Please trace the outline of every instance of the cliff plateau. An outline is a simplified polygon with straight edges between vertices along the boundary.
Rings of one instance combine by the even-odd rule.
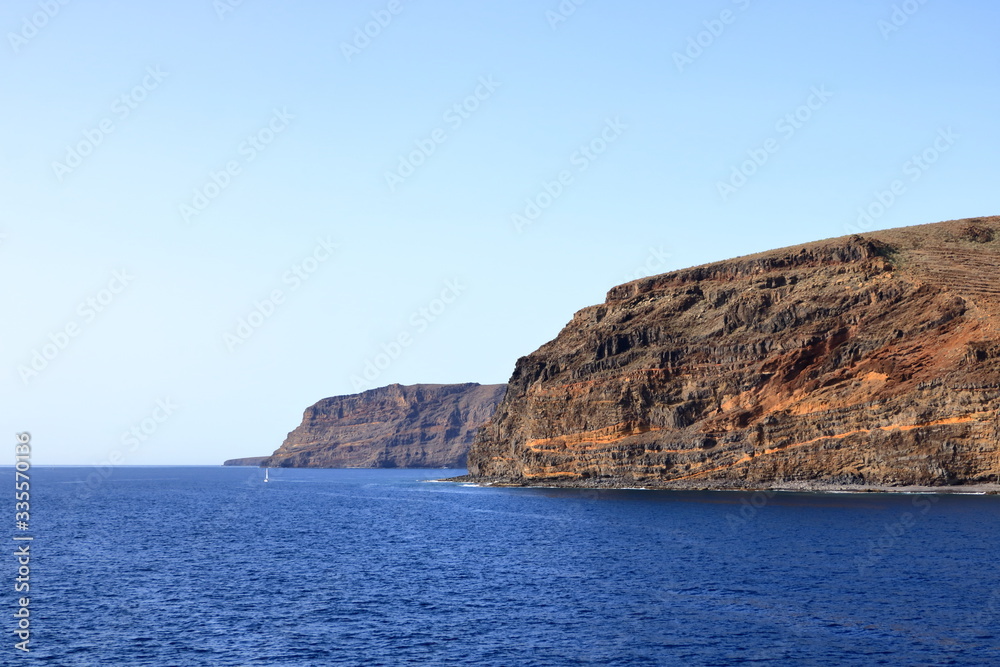
[[[473,444],[468,463],[471,480],[504,484],[726,488],[770,488],[791,482],[889,485],[957,485],[995,481],[1000,467],[1000,217],[990,217],[879,231],[805,244],[663,274],[612,288],[603,304],[581,309],[555,339],[518,361],[498,411]]]
[[[465,468],[467,454],[477,430],[491,417],[505,390],[505,385],[483,385],[469,383],[453,385],[422,384],[407,386],[395,384],[356,394],[326,398],[306,409],[301,424],[289,434],[279,449],[259,464],[267,467]]]

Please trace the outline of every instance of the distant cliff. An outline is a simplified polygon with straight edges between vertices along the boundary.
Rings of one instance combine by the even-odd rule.
[[[505,385],[483,385],[469,383],[453,385],[422,384],[407,386],[395,384],[355,394],[323,399],[306,410],[301,424],[289,434],[279,449],[259,464],[272,467],[465,468],[468,451],[478,429],[491,417],[505,390]]]
[[[260,466],[265,460],[269,458],[268,456],[256,456],[254,457],[246,457],[227,460],[222,464],[225,466]]]
[[[472,479],[500,483],[594,486],[765,487],[796,480],[840,484],[939,485],[994,481],[1000,470],[1000,218],[992,217],[873,232],[785,248],[638,280],[611,289],[604,304],[582,309],[554,340],[518,361],[499,409],[473,446],[468,465]]]

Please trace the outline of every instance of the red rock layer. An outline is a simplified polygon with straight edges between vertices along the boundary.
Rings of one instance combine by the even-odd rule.
[[[888,230],[806,244],[645,278],[610,289],[605,303],[581,310],[554,340],[518,361],[504,400],[471,449],[468,468],[475,479],[511,483],[732,487],[767,486],[790,481],[881,484],[958,484],[996,480],[1000,470],[1000,218],[993,217]]]

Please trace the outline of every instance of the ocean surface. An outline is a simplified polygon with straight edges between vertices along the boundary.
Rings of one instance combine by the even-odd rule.
[[[779,494],[483,488],[424,481],[465,472],[434,470],[272,470],[269,484],[259,469],[210,467],[120,467],[102,474],[94,468],[36,467],[31,469],[31,654],[14,650],[16,619],[6,612],[0,664],[77,666],[426,665],[1000,665],[1000,497]],[[17,560],[8,554],[3,569],[6,611],[14,610]],[[13,528],[13,469],[0,470],[10,516]]]

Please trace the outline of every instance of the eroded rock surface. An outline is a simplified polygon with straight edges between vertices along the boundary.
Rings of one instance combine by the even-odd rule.
[[[260,466],[265,460],[269,458],[268,456],[256,456],[254,457],[246,457],[226,460],[223,464],[225,466],[254,466],[252,467]]]
[[[604,304],[582,309],[554,340],[518,361],[497,414],[474,443],[469,459],[470,476],[481,481],[521,484],[765,487],[791,481],[816,481],[834,484],[939,485],[995,481],[1000,470],[1000,218],[992,217],[873,232],[795,246],[637,280],[611,289]]]
[[[422,384],[407,386],[395,384],[355,394],[323,399],[306,410],[301,424],[289,434],[279,449],[260,464],[271,467],[463,468],[476,431],[491,417],[505,390],[505,385],[483,385],[470,383],[451,385]]]

